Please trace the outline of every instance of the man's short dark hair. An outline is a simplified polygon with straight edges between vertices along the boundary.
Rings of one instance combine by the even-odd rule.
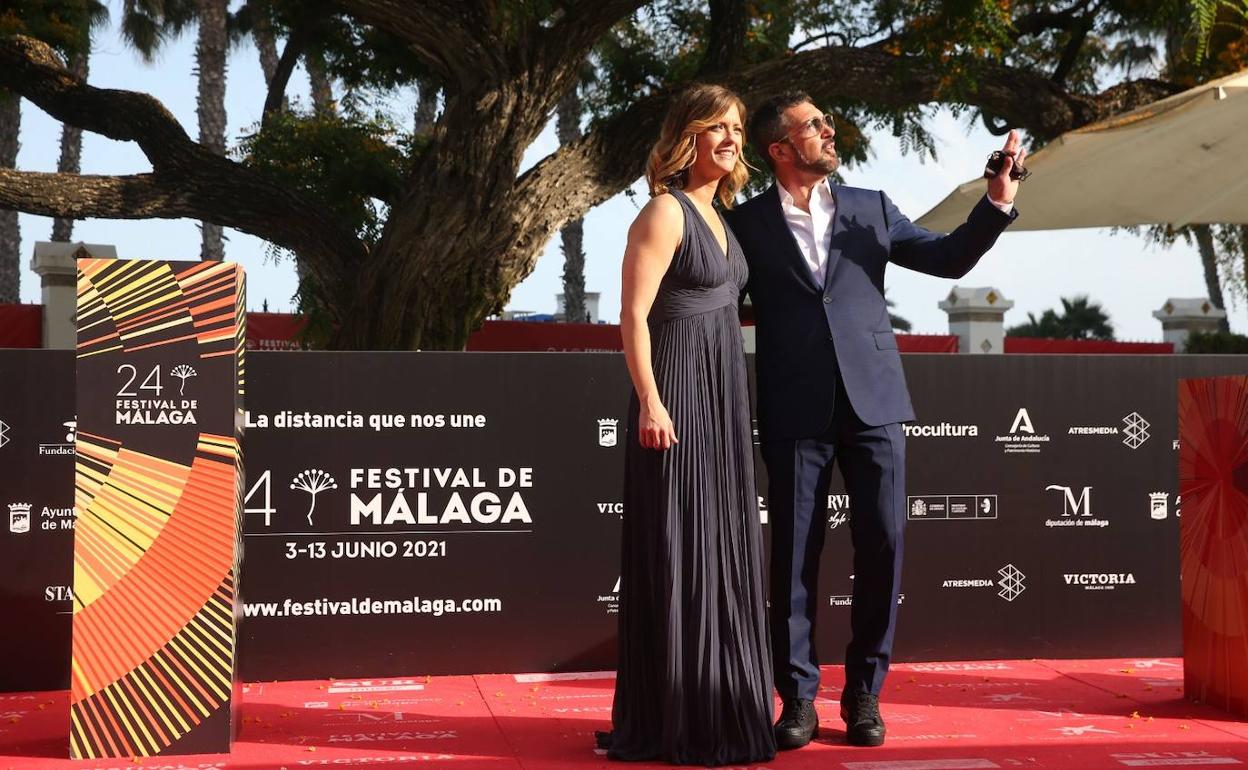
[[[788,109],[803,103],[813,102],[806,92],[799,90],[789,90],[771,98],[756,107],[749,120],[748,133],[755,152],[775,171],[768,150],[769,145],[782,139],[785,135],[785,127],[783,123],[783,113]]]

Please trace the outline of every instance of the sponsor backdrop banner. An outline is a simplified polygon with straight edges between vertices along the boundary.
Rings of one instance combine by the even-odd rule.
[[[246,680],[603,669],[614,665],[625,409],[629,385],[622,357],[612,354],[259,353],[249,356],[241,673]],[[904,360],[919,419],[908,431],[906,563],[897,647],[898,660],[1175,655],[1180,652],[1176,390],[1178,378],[1243,372],[1248,365],[1234,356],[908,356]],[[51,377],[57,352],[38,352],[38,367],[7,352],[0,354],[0,418],[15,427],[0,456],[5,505],[30,503],[32,512],[73,506],[53,457],[35,455],[32,442],[55,440],[73,408],[72,384]],[[47,589],[68,584],[67,532],[14,530],[0,530],[3,553],[40,553],[19,582],[20,560],[0,562],[8,610],[38,634],[12,641],[0,688],[64,686],[67,664],[39,653],[56,639],[58,615],[69,603],[43,600]],[[820,576],[819,648],[824,662],[840,662],[847,639],[852,576],[848,530],[854,507],[837,481],[828,498],[828,535]],[[14,466],[33,479],[27,487],[10,486]],[[760,472],[760,517],[767,518],[765,473]],[[17,449],[42,465],[12,465]],[[17,422],[44,413],[46,425]]]
[[[0,614],[7,630],[0,635],[0,691],[67,689],[71,641],[74,493],[76,419],[74,408],[75,359],[72,351],[0,350]]]

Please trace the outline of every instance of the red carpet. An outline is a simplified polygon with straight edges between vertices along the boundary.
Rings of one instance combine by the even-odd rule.
[[[612,675],[495,675],[355,681],[256,683],[245,688],[242,730],[233,755],[72,762],[67,759],[67,693],[0,695],[0,770],[228,768],[242,770],[357,767],[406,768],[618,768],[651,767],[611,763],[593,750],[593,731],[609,726]],[[1181,660],[1021,661],[895,665],[882,700],[889,733],[885,747],[859,750],[843,745],[843,727],[835,711],[841,683],[839,668],[827,669],[820,704],[822,737],[805,749],[780,755],[763,767],[779,770],[977,770],[981,768],[1090,768],[1248,766],[1248,725],[1214,709],[1183,701]]]

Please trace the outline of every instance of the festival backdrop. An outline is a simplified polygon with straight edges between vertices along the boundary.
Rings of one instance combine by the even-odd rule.
[[[627,373],[619,354],[296,353],[253,353],[248,360],[240,666],[245,680],[608,669],[614,666]],[[1176,387],[1179,378],[1246,372],[1248,364],[1234,356],[1003,356],[909,355],[903,357],[919,420],[907,428],[906,556],[896,657],[912,661],[1034,657],[1167,656],[1180,654]],[[0,689],[53,689],[67,682],[69,574],[72,529],[39,527],[73,506],[72,457],[41,453],[40,443],[63,441],[73,422],[72,360],[64,352],[0,352],[0,418],[8,427],[0,458],[0,504],[30,506],[30,531],[0,528],[0,574],[4,609],[25,634],[5,637]],[[847,639],[852,581],[848,527],[854,510],[837,479],[826,501],[828,535],[821,565],[818,647],[824,663],[840,662]],[[767,490],[760,460],[759,503],[766,536]]]

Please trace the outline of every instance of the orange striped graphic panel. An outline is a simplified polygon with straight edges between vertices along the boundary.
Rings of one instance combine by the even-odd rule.
[[[1185,688],[1186,696],[1248,717],[1248,376],[1182,380],[1179,387],[1181,528],[1180,552]]]
[[[104,260],[79,260],[78,291],[78,429],[75,494],[78,516],[75,530],[73,648],[71,675],[71,755],[74,759],[228,752],[235,728],[235,603],[243,485],[238,426],[242,424],[244,284],[242,270],[231,263]]]

